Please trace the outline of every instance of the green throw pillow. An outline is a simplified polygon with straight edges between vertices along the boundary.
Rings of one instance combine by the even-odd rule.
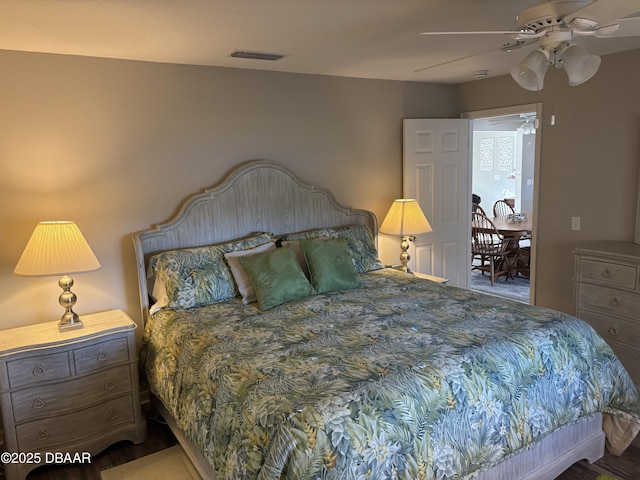
[[[299,244],[305,256],[309,269],[312,284],[318,294],[336,290],[341,290],[359,287],[361,284],[345,238],[333,238],[331,239],[299,240]]]
[[[238,258],[246,273],[254,287],[258,304],[261,310],[267,310],[284,303],[311,295],[315,293],[313,288],[305,276],[297,260],[292,246],[288,245],[276,250]]]

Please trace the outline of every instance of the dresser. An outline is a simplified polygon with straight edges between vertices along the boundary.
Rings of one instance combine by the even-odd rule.
[[[86,463],[94,455],[117,441],[126,440],[138,443],[145,441],[146,423],[141,414],[135,334],[136,325],[122,310],[114,310],[81,317],[85,328],[59,333],[57,321],[0,331],[0,402],[5,438],[4,450],[13,457],[3,456],[6,479],[11,480],[23,480],[29,471],[39,466],[67,462]]]
[[[636,386],[640,391],[640,245],[628,242],[601,241],[581,245],[574,250],[575,258],[574,286],[575,290],[575,312],[576,316],[590,323],[608,343],[629,372]]]

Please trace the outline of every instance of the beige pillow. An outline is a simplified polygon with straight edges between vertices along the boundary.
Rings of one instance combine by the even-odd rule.
[[[224,255],[230,268],[239,291],[242,296],[242,301],[245,305],[256,301],[256,292],[247,274],[238,259],[239,257],[253,255],[264,252],[265,252],[277,249],[274,243],[269,243],[250,249],[246,250],[230,252]]]

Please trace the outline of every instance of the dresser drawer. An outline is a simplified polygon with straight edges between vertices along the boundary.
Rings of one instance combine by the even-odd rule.
[[[584,281],[591,281],[613,286],[617,286],[635,290],[637,287],[638,271],[637,267],[630,265],[625,265],[596,260],[584,259],[580,259],[580,269],[579,280]]]
[[[68,354],[67,352],[60,352],[43,355],[21,358],[7,362],[7,368],[9,383],[11,388],[32,384],[40,382],[59,379],[67,377],[71,375]]]
[[[119,424],[132,422],[134,418],[134,407],[131,396],[128,395],[108,401],[101,405],[73,413],[34,421],[17,426],[16,430],[18,441],[18,451],[24,452],[33,451],[42,451],[60,444],[72,442],[94,434],[98,434]]]
[[[106,341],[82,348],[75,349],[73,353],[76,373],[78,375],[102,368],[111,364],[128,360],[128,346],[126,338],[119,338]]]
[[[640,347],[640,332],[635,322],[622,319],[618,319],[594,312],[581,310],[579,309],[577,313],[578,317],[588,322],[603,338],[610,346],[623,365],[630,375],[636,385],[640,385],[640,364],[637,359],[640,358],[640,350],[634,347]]]
[[[634,382],[636,384],[640,383],[640,365],[638,362],[638,356],[640,355],[640,351],[629,347],[612,342],[610,345],[612,349],[627,371]]]
[[[595,308],[614,315],[626,317],[636,321],[637,328],[640,328],[640,321],[638,321],[640,309],[640,295],[601,286],[586,284],[580,284],[578,287],[578,298],[577,305],[578,309],[588,309]]]
[[[42,386],[33,386],[11,393],[14,422],[18,424],[35,419],[78,410],[86,406],[101,402],[106,398],[118,396],[131,391],[131,378],[129,365],[122,365],[107,369],[86,377],[75,378],[64,382],[59,382]]]
[[[616,318],[595,312],[579,309],[577,313],[578,317],[586,321],[610,344],[614,342],[620,345],[628,345],[633,347],[640,348],[640,329],[637,322],[620,318]],[[638,358],[640,358],[640,351],[637,352]]]

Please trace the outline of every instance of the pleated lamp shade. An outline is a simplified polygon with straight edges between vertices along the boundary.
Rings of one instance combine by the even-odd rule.
[[[418,203],[415,199],[396,199],[393,203],[391,207],[379,229],[380,233],[399,235],[414,235],[431,232],[432,228]]]
[[[69,221],[52,221],[50,222],[42,222],[37,225],[15,268],[14,273],[18,275],[31,276],[51,276],[93,271],[100,268],[100,264],[76,224]]]

